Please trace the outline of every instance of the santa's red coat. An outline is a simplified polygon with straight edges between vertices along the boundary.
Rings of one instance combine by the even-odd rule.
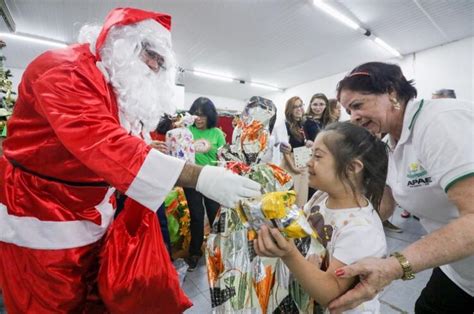
[[[116,99],[113,89],[97,65],[98,58],[91,53],[88,43],[47,52],[35,59],[26,69],[19,87],[19,97],[8,125],[8,137],[3,144],[4,154],[0,161],[0,279],[3,283],[7,308],[12,313],[34,310],[42,312],[49,308],[62,312],[74,311],[76,305],[84,302],[92,294],[84,292],[91,283],[90,270],[97,261],[97,245],[111,222],[114,212],[112,195],[115,188],[151,210],[157,210],[175,183],[185,163],[152,149],[141,139],[130,135],[120,126]],[[27,285],[23,278],[35,277],[36,286]],[[76,283],[82,286],[81,290],[75,288]],[[15,259],[17,270],[12,268]]]
[[[113,210],[110,198],[113,186],[152,210],[156,210],[176,182],[184,163],[153,150],[141,139],[130,135],[119,123],[117,104],[112,87],[106,81],[87,45],[75,45],[59,50],[47,52],[31,63],[24,73],[19,89],[19,96],[13,115],[8,124],[8,137],[4,143],[4,156],[0,162],[0,241],[11,243],[24,247],[40,249],[59,249],[83,246],[94,242],[102,237],[113,215]]]

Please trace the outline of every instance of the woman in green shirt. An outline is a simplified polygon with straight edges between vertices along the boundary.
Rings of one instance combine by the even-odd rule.
[[[190,128],[194,138],[196,152],[195,157],[196,164],[201,166],[210,165],[217,166],[217,150],[225,144],[225,138],[223,133],[220,129],[216,127],[218,117],[216,109],[213,103],[209,98],[201,97],[194,101],[189,111],[190,114],[197,116],[194,124]],[[220,205],[216,202],[206,197],[194,189],[188,188],[184,188],[184,192],[189,205],[191,220],[190,224],[191,240],[189,250],[189,256],[186,260],[189,266],[188,271],[192,271],[196,268],[198,261],[202,254],[201,249],[204,237],[204,204],[211,227],[213,223]]]

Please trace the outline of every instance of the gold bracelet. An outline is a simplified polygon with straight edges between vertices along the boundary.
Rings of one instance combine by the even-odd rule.
[[[415,276],[413,272],[412,267],[410,263],[403,254],[402,254],[398,252],[394,252],[389,256],[392,256],[396,258],[400,264],[402,268],[403,272],[403,276],[400,278],[403,280],[411,280],[415,278]]]

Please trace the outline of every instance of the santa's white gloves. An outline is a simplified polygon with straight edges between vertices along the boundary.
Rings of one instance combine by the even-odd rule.
[[[239,176],[224,168],[211,166],[204,166],[197,180],[196,190],[211,199],[226,207],[234,208],[238,202],[242,199],[261,195],[261,186],[256,182],[247,178]]]

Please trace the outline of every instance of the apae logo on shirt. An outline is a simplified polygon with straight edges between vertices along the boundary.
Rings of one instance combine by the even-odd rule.
[[[407,187],[415,187],[431,185],[432,180],[431,176],[427,176],[427,171],[423,168],[419,162],[414,162],[409,164],[407,175],[408,179]]]

